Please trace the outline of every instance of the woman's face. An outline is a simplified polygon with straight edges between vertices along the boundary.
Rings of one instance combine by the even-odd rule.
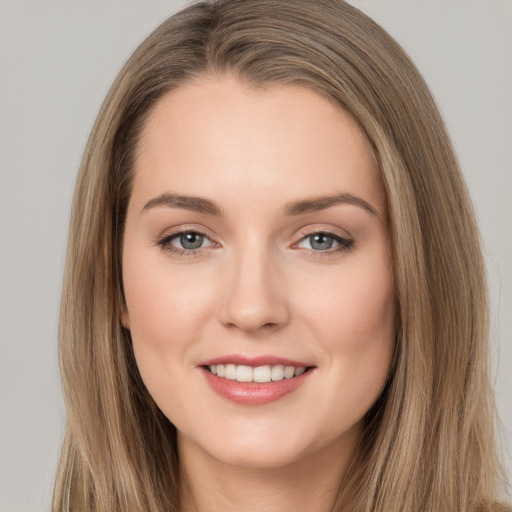
[[[372,153],[357,124],[338,107],[311,90],[297,86],[276,86],[254,90],[231,78],[204,78],[171,92],[158,103],[145,125],[136,159],[133,189],[128,209],[123,251],[123,276],[127,307],[123,321],[131,332],[136,360],[145,385],[162,411],[177,428],[180,450],[218,461],[250,467],[279,467],[317,453],[349,453],[357,442],[363,417],[383,389],[391,360],[395,327],[395,303],[385,194]]]

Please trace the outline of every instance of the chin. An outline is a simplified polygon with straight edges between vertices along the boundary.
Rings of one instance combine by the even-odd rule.
[[[232,466],[243,468],[262,469],[283,468],[308,457],[322,456],[324,452],[332,452],[333,445],[337,444],[340,438],[331,439],[330,436],[314,436],[307,432],[294,432],[291,425],[283,425],[278,429],[260,425],[258,429],[238,429],[234,432],[228,430],[213,436],[206,438],[200,435],[195,438],[186,438],[184,433],[179,441],[183,448],[186,443],[189,449],[191,445],[195,445],[195,449],[215,461]]]
[[[298,449],[279,447],[279,449],[274,445],[269,445],[262,447],[258,443],[254,443],[250,450],[241,449],[219,450],[218,459],[222,462],[233,466],[256,469],[261,469],[282,468],[301,459],[304,454]]]

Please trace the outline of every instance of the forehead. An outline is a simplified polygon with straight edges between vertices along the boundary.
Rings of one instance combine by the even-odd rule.
[[[276,85],[259,88],[249,87],[230,77],[202,77],[169,93],[158,102],[148,118],[142,133],[135,164],[134,193],[150,196],[170,190],[178,193],[231,198],[243,197],[250,191],[252,196],[280,201],[291,200],[295,196],[306,196],[348,192],[366,196],[382,212],[385,208],[384,192],[375,159],[368,143],[357,123],[343,109],[319,94],[305,87]]]

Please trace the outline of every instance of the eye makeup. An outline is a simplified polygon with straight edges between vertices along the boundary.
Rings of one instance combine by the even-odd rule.
[[[176,256],[183,257],[194,257],[199,256],[212,249],[220,247],[220,245],[209,238],[205,233],[195,229],[187,228],[175,232],[158,239],[156,245]],[[298,242],[293,244],[290,248],[308,251],[315,257],[330,257],[336,254],[350,250],[353,246],[353,240],[339,235],[340,234],[323,229],[312,229],[302,234]]]

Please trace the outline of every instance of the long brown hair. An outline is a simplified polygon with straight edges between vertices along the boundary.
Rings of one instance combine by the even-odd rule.
[[[365,430],[349,476],[343,481],[333,510],[412,512],[499,510],[495,502],[500,474],[494,439],[494,408],[488,373],[488,313],[484,267],[471,203],[443,123],[426,84],[406,54],[386,32],[358,10],[340,0],[221,0],[194,4],[168,19],[141,44],[117,77],[99,113],[83,157],[73,203],[60,321],[60,361],[68,421],[54,494],[53,510],[122,511],[178,511],[179,467],[175,429],[156,406],[142,382],[133,357],[129,333],[121,325],[122,300],[121,257],[123,230],[139,133],[149,113],[163,95],[201,75],[229,73],[254,86],[297,84],[313,89],[343,107],[358,122],[372,146],[387,192],[399,315],[395,356],[388,384],[382,396],[367,414]]]

